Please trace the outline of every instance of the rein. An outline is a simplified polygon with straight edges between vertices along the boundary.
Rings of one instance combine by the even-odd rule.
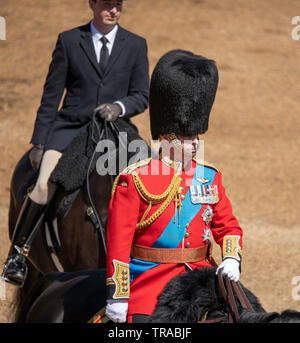
[[[106,255],[107,251],[106,244],[106,235],[105,230],[102,223],[97,210],[95,206],[91,195],[89,177],[90,173],[97,149],[97,145],[103,138],[107,140],[109,139],[107,121],[105,120],[102,126],[101,131],[96,118],[97,113],[94,111],[91,123],[92,125],[92,129],[91,138],[93,142],[96,146],[91,157],[87,171],[86,178],[86,184],[87,194],[90,204],[87,210],[87,214],[93,223],[101,238]],[[117,142],[119,138],[119,143],[124,147],[126,147],[126,143],[125,143],[120,139],[119,130],[115,123],[109,122],[112,132],[116,137]],[[114,176],[110,175],[111,187],[113,184],[113,177]],[[98,139],[95,134],[96,130]]]
[[[235,300],[234,291],[242,307],[251,311],[254,312],[252,305],[250,303],[239,282],[230,281],[227,275],[223,277],[222,274],[223,269],[218,269],[218,281],[221,292],[225,301],[229,308],[229,313],[217,318],[207,320],[205,315],[205,319],[198,322],[199,323],[215,323],[220,322],[228,318],[229,323],[235,323],[239,322],[240,316],[239,316],[237,304]],[[223,283],[225,278],[225,284]]]

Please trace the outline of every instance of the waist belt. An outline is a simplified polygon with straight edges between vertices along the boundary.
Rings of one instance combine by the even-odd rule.
[[[210,243],[206,245],[198,248],[178,248],[174,249],[162,248],[154,248],[141,246],[134,244],[132,245],[131,254],[132,258],[143,260],[148,262],[161,263],[178,263],[197,262],[209,257],[211,244]]]

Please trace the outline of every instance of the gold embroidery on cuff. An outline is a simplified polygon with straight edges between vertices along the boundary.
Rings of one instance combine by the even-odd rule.
[[[125,298],[129,298],[130,294],[130,283],[129,266],[128,264],[121,262],[117,260],[113,260],[114,270],[114,274],[112,278],[113,281],[115,286],[115,291],[113,297],[113,299]]]
[[[223,255],[223,259],[227,257],[230,257],[240,261],[241,252],[241,248],[239,244],[240,236],[225,236],[223,240],[223,247],[222,251]]]

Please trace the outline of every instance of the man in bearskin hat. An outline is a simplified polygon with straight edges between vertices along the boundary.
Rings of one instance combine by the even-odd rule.
[[[189,270],[212,266],[210,235],[212,233],[214,240],[221,247],[223,260],[219,267],[231,280],[238,281],[240,273],[242,242],[242,231],[237,220],[232,213],[232,208],[222,184],[222,175],[216,168],[200,159],[198,155],[200,141],[198,135],[207,132],[209,117],[214,101],[218,83],[218,72],[215,62],[187,51],[173,50],[164,55],[159,61],[153,72],[150,88],[150,116],[152,137],[161,141],[159,158],[150,158],[130,166],[116,178],[110,204],[107,231],[107,300],[106,315],[116,322],[145,322],[155,308],[160,293],[172,278]]]

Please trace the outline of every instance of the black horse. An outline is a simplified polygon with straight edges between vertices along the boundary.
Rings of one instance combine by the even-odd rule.
[[[67,273],[53,273],[44,276],[29,296],[30,306],[24,319],[25,323],[87,323],[94,317],[97,312],[105,307],[105,286],[106,274],[105,269]],[[230,309],[221,292],[215,268],[203,268],[205,269],[191,271],[176,277],[170,281],[159,297],[157,307],[148,319],[148,323],[202,323],[216,322],[216,319],[221,318],[220,323],[227,323]],[[276,312],[266,312],[255,295],[241,284],[242,288],[252,307],[253,311],[242,308],[235,293],[235,298],[239,315],[238,323],[273,323],[300,322],[300,312],[289,310],[285,311],[280,314]]]
[[[43,222],[33,241],[31,250],[28,259],[28,273],[24,286],[17,291],[15,321],[22,321],[28,309],[28,294],[41,276],[54,271],[66,272],[103,268],[105,267],[105,233],[108,211],[108,206],[111,195],[113,181],[120,171],[119,154],[127,155],[125,166],[131,161],[143,159],[151,155],[148,145],[139,135],[136,128],[122,120],[117,120],[114,124],[100,123],[94,120],[73,141],[67,148],[51,176],[51,181],[60,186],[46,214]],[[11,239],[18,215],[26,195],[35,184],[38,174],[32,170],[29,158],[29,152],[27,152],[18,163],[13,174],[10,191],[9,226],[9,235]],[[105,139],[115,143],[115,149],[106,149],[105,153],[115,154],[116,162],[116,168],[110,173],[99,175],[97,164],[99,156],[104,156],[104,151],[100,151],[98,144]],[[128,144],[137,140],[141,142],[139,151],[128,152]],[[126,132],[127,141],[120,144],[119,137]]]

